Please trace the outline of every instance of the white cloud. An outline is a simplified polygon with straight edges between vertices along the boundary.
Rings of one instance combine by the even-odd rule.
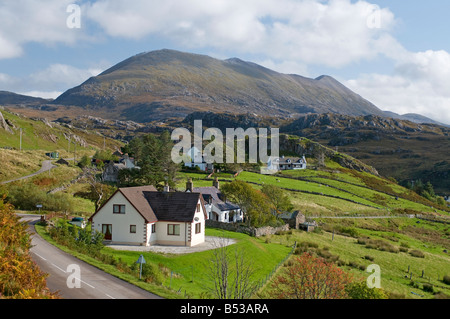
[[[408,53],[403,52],[396,63],[394,71],[392,75],[374,74],[365,74],[355,79],[350,80],[345,83],[353,90],[368,99],[380,108],[401,114],[408,113],[416,113],[424,115],[443,123],[450,124],[450,92],[448,89],[448,83],[450,83],[450,54],[445,51],[433,51],[429,50],[424,52]]]
[[[66,21],[70,14],[66,12],[67,7],[74,0],[46,0],[42,1],[26,0],[17,0],[13,1],[0,1],[0,59],[11,58],[17,57],[23,54],[23,45],[30,42],[36,42],[48,45],[55,43],[59,43],[72,44],[80,37],[81,33],[68,28]]]
[[[315,0],[296,1],[292,0],[218,0],[205,2],[200,0],[134,1],[132,7],[127,0],[108,1],[100,0],[83,7],[89,19],[97,23],[111,36],[135,39],[141,39],[149,35],[162,36],[186,47],[213,47],[217,49],[227,50],[231,48],[235,51],[243,53],[255,53],[266,56],[270,59],[280,59],[336,67],[340,67],[362,59],[370,59],[379,54],[383,36],[395,24],[394,15],[387,9],[381,9],[365,1],[353,3],[349,0],[331,0],[326,5],[323,1]],[[375,11],[381,17],[377,24],[369,23]]]
[[[103,69],[97,68],[93,68],[81,69],[73,66],[62,64],[53,64],[44,69],[20,78],[11,76],[0,72],[0,84],[2,90],[11,91],[16,93],[38,97],[49,98],[55,98],[68,89],[78,85],[85,81],[89,78],[97,75],[103,71]]]

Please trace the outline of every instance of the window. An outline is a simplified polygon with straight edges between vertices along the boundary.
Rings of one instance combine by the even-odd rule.
[[[115,205],[117,204],[113,205],[113,213],[116,214],[125,214],[125,205]]]
[[[197,208],[196,211],[199,212],[200,212],[200,204],[197,204]]]
[[[178,224],[168,224],[168,235],[179,236],[180,234],[180,225]]]
[[[201,233],[201,223],[196,223],[195,226],[195,233],[197,234]]]
[[[155,233],[156,231],[156,224],[152,224],[151,227],[151,233]]]
[[[136,233],[136,225],[130,225],[130,233]]]

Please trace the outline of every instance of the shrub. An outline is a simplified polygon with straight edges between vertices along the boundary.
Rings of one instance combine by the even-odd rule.
[[[363,257],[365,258],[364,259],[371,261],[374,261],[375,258],[373,256],[367,255]]]
[[[412,250],[409,252],[411,256],[419,258],[425,258],[425,256],[423,252],[419,250]]]
[[[423,291],[432,293],[434,292],[434,288],[433,285],[426,283],[424,283],[423,286]]]
[[[359,282],[353,283],[347,286],[346,289],[349,298],[354,299],[388,299],[388,297],[384,290],[377,288],[369,288],[366,283],[367,282],[362,281],[364,282]]]
[[[443,278],[443,282],[448,285],[450,285],[450,275],[445,275]]]

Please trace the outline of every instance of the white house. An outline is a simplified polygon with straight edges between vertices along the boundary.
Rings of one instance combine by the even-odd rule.
[[[307,168],[307,162],[305,156],[299,157],[287,157],[283,156],[281,157],[269,157],[267,165],[267,168],[271,170],[302,170]]]
[[[208,216],[208,219],[227,223],[234,222],[239,222],[243,220],[243,213],[239,206],[226,200],[220,191],[219,186],[219,182],[217,178],[213,182],[213,187],[193,187],[192,179],[189,179],[186,185],[186,192],[197,192],[202,194],[205,204],[206,211]]]
[[[92,230],[103,232],[106,243],[141,245],[147,246],[159,244],[166,245],[186,246],[190,247],[203,243],[205,239],[205,222],[207,216],[203,198],[200,193],[170,192],[159,192],[152,186],[119,188],[107,201],[89,220],[92,225]]]
[[[212,171],[213,169],[213,164],[210,164],[205,161],[200,150],[197,149],[199,148],[193,147],[189,149],[188,154],[190,158],[191,162],[185,162],[184,165],[191,168],[197,167],[202,171]]]

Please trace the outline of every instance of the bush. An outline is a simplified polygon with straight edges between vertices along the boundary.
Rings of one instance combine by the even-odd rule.
[[[347,286],[346,289],[349,298],[354,299],[388,299],[388,297],[384,290],[377,288],[369,288],[366,283],[367,282],[362,281],[364,282],[359,282],[353,283]]]
[[[423,252],[419,250],[412,250],[409,252],[411,256],[419,258],[425,258],[425,256]]]
[[[433,285],[426,283],[424,283],[423,286],[423,291],[432,293],[434,292],[434,288]]]
[[[443,278],[443,282],[448,285],[450,285],[450,275],[445,275]]]

